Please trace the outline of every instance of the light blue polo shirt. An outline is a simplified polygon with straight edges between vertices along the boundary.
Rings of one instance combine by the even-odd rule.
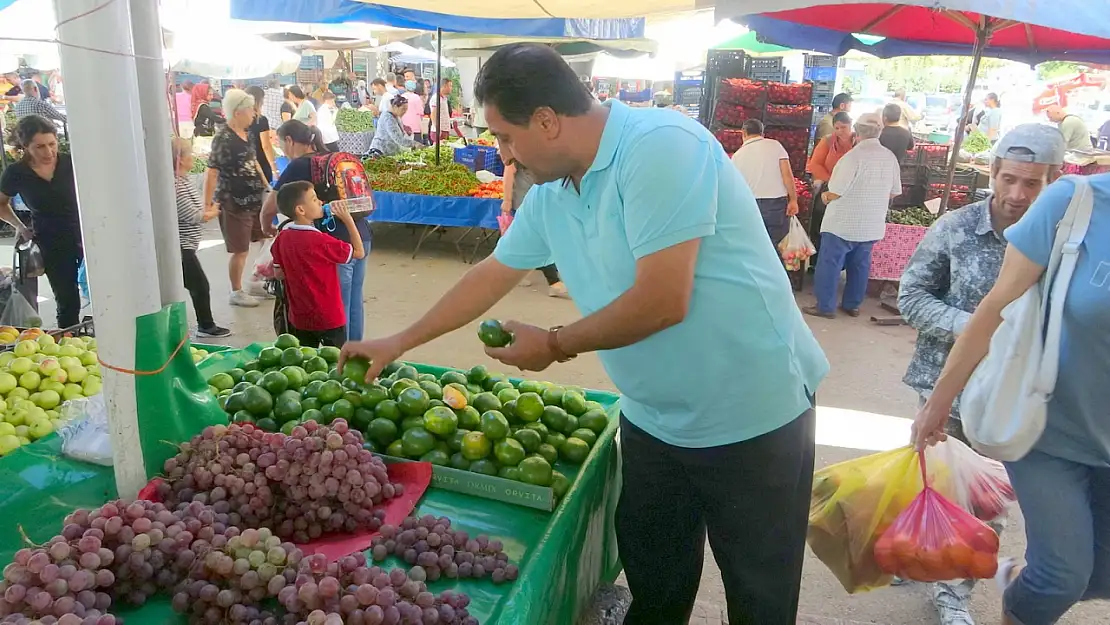
[[[1106,366],[1110,359],[1110,209],[1110,173],[1087,177],[1093,191],[1094,207],[1088,231],[1080,248],[1077,264],[1064,301],[1058,376],[1054,392],[1049,403],[1045,430],[1035,449],[1048,454],[1090,466],[1110,467],[1110,387],[1106,378]],[[1006,241],[1029,259],[1045,268],[1049,263],[1057,227],[1071,201],[1076,186],[1068,180],[1060,180],[1046,188],[1020,220],[1005,231]]]
[[[494,255],[500,262],[517,269],[532,269],[554,261],[576,305],[584,316],[605,307],[634,284],[637,259],[688,240],[702,239],[690,306],[685,320],[638,343],[598,354],[621,396],[621,410],[633,424],[668,444],[696,449],[749,440],[787,424],[805,411],[830,365],[801,316],[780,259],[769,240],[754,196],[719,144],[705,128],[678,112],[656,108],[633,109],[610,99],[610,112],[595,161],[582,179],[580,194],[572,184],[557,182],[533,186]]]

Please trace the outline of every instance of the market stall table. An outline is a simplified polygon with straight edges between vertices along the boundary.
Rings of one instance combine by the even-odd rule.
[[[471,259],[476,255],[478,246],[496,236],[499,231],[496,217],[500,214],[501,200],[496,199],[465,197],[450,197],[374,191],[375,210],[368,219],[373,222],[389,222],[424,226],[416,244],[413,254],[414,259],[428,237],[449,227],[466,228],[454,242],[460,257],[466,258],[462,246],[462,240],[477,227],[483,232],[475,246]]]
[[[553,625],[577,622],[602,581],[613,581],[619,572],[613,521],[620,487],[619,452],[614,440],[618,424],[615,394],[588,391],[588,398],[604,404],[610,414],[610,422],[577,472],[567,472],[574,484],[552,513],[455,492],[441,488],[429,488],[414,513],[450,517],[457,526],[474,534],[484,533],[502,540],[509,558],[520,567],[519,580],[497,586],[488,580],[442,580],[428,585],[434,593],[454,588],[471,596],[470,612],[484,625]],[[0,500],[5,540],[0,553],[8,562],[25,540],[41,542],[60,531],[63,517],[75,508],[93,508],[114,497],[115,487],[112,469],[68,459],[61,454],[61,440],[55,436],[20,449],[0,460]],[[157,595],[141,608],[112,610],[130,623],[141,625],[185,623],[187,618],[172,611],[168,595]],[[239,365],[257,355],[258,345],[242,350],[228,350],[200,362],[199,369],[204,378]],[[447,369],[417,364],[418,371],[439,375]]]

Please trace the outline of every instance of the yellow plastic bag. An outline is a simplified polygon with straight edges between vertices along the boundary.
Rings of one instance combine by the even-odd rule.
[[[807,542],[816,555],[834,574],[849,593],[869,590],[888,585],[892,578],[878,567],[873,554],[874,544],[896,518],[923,489],[917,455],[912,447],[908,446],[832,465],[814,474]]]

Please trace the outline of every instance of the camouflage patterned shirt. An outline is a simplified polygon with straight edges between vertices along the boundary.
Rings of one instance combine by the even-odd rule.
[[[908,324],[919,332],[915,349],[903,382],[924,396],[930,394],[958,335],[963,331],[972,313],[994,284],[999,274],[1006,246],[1004,236],[992,226],[989,198],[945,214],[931,227],[911,258],[901,278],[898,303],[901,314]],[[958,416],[958,398],[952,413]]]

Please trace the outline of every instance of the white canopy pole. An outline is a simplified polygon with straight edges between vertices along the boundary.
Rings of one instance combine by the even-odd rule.
[[[158,3],[147,0],[130,0],[131,24],[136,54],[135,64],[137,69],[139,104],[144,139],[149,193],[157,261],[157,270],[162,305],[183,301],[185,294],[183,283],[179,234],[174,194],[174,178],[170,140],[173,131],[169,124],[170,115],[167,97],[167,76],[163,68],[161,31],[158,12]]]
[[[124,368],[135,368],[136,317],[160,310],[157,266],[140,108],[129,3],[97,0],[53,0],[59,24],[58,34],[66,91],[84,243],[91,289],[95,294],[94,312],[99,356],[106,362]],[[117,492],[123,498],[133,498],[147,481],[138,428],[134,376],[107,369],[103,374]],[[104,76],[111,76],[116,105],[103,107]]]

